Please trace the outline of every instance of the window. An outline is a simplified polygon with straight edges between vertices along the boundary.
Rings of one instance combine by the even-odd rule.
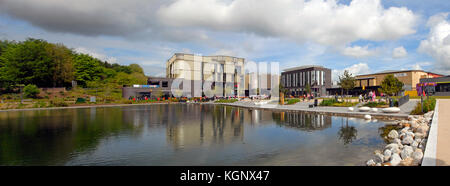
[[[168,87],[168,82],[166,81],[162,81],[162,87]]]

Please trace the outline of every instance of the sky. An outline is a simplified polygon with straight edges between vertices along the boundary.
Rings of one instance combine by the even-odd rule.
[[[29,37],[43,39],[51,42],[62,43],[78,52],[87,53],[94,57],[113,63],[126,64],[136,63],[141,65],[148,76],[165,76],[165,62],[175,53],[181,52],[202,55],[229,55],[256,62],[279,62],[280,70],[303,65],[321,65],[333,70],[333,79],[348,69],[353,75],[373,73],[388,70],[401,70],[420,69],[446,75],[450,75],[450,3],[446,0],[260,0],[87,0],[0,0],[0,39],[22,41]]]

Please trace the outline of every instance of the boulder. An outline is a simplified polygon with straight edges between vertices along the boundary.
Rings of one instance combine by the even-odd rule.
[[[384,161],[389,161],[392,155],[392,151],[388,149],[385,150],[383,156],[384,154]]]
[[[396,138],[393,140],[393,144],[394,143],[401,145],[402,141],[398,138]]]
[[[416,131],[416,132],[423,133],[427,133],[429,129],[430,128],[426,125],[421,125],[423,126],[419,126]]]
[[[377,163],[383,163],[384,161],[384,155],[383,155],[379,153],[375,154],[374,162],[375,161]]]
[[[400,154],[402,159],[404,159],[410,157],[411,157],[411,156],[414,151],[412,147],[410,146],[404,146],[404,147],[401,153]]]
[[[419,144],[417,141],[413,141],[413,144],[412,142],[411,147],[414,149],[412,150],[416,150],[418,148]]]
[[[373,108],[372,107],[371,112],[378,112],[378,109],[377,108]]]
[[[413,158],[409,157],[408,157],[404,159],[400,162],[400,166],[410,166],[414,165],[414,161]]]
[[[367,112],[371,109],[368,107],[360,107],[358,110],[361,112]]]
[[[348,111],[349,111],[353,112],[354,110],[354,108],[352,107],[348,107]]]
[[[392,151],[394,149],[398,149],[399,147],[399,145],[395,143],[392,143],[387,145],[386,144],[385,149],[388,149]]]
[[[366,165],[369,166],[375,166],[376,164],[374,160],[373,159],[369,159],[371,160],[367,161]]]
[[[364,114],[364,118],[367,120],[371,120],[371,116],[366,114],[365,116]]]
[[[389,163],[391,164],[389,165],[395,166],[399,165],[402,159],[401,159],[399,155],[394,153],[391,157],[391,159]]]
[[[414,140],[413,137],[409,136],[406,136],[404,139],[403,137],[402,144],[407,145],[411,144],[411,142],[412,144]]]
[[[390,108],[385,108],[381,110],[385,113],[396,113],[400,112],[400,109],[397,107],[388,107]]]
[[[412,157],[416,163],[417,162],[419,164],[421,163],[424,155],[422,149],[416,149],[414,153],[413,151]]]
[[[389,138],[394,139],[398,138],[399,135],[397,131],[395,130],[391,130],[388,135]]]

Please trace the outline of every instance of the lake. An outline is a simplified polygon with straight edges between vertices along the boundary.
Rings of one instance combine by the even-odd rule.
[[[0,112],[0,165],[364,165],[365,161],[372,158],[374,150],[381,149],[386,144],[381,135],[385,124],[381,121],[367,121],[363,119],[340,117],[300,112],[277,112],[266,110],[248,109],[206,104],[168,104],[164,105],[142,105],[119,107],[107,107],[22,111]]]

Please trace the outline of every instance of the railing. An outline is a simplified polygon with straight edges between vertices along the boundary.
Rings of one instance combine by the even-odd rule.
[[[399,107],[405,103],[407,103],[409,100],[409,95],[408,95],[401,97],[398,101],[398,105]]]

